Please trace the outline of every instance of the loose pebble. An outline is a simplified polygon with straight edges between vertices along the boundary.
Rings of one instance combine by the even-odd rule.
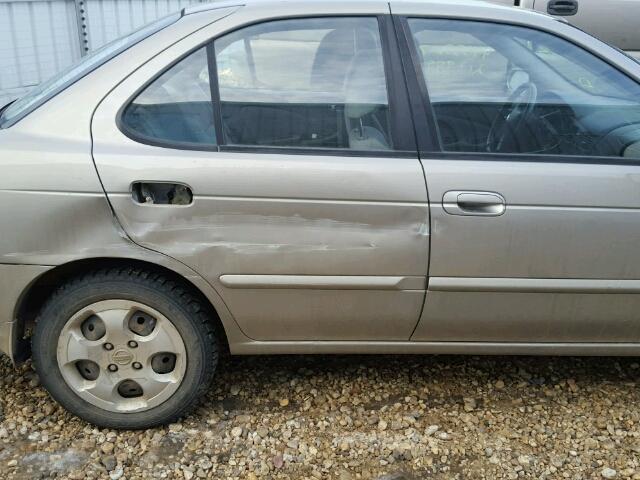
[[[193,414],[166,426],[138,431],[112,430],[90,426],[59,407],[41,387],[29,361],[15,370],[6,358],[0,359],[0,477],[4,480],[43,479],[95,480],[210,479],[249,480],[274,479],[344,480],[489,479],[617,479],[640,480],[640,410],[636,407],[640,382],[638,362],[622,358],[407,356],[326,356],[242,357],[223,360],[213,385]]]

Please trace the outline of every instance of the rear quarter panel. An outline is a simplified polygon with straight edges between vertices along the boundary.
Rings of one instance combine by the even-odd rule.
[[[25,290],[37,276],[52,267],[79,260],[98,258],[118,258],[142,260],[169,268],[196,285],[214,305],[223,323],[230,342],[244,340],[229,312],[213,288],[191,270],[165,256],[140,247],[129,240],[113,215],[92,160],[91,118],[96,107],[108,92],[145,62],[188,34],[235,11],[237,6],[216,11],[190,15],[124,52],[113,60],[81,79],[11,127],[0,131],[0,215],[0,344],[0,350],[12,355],[16,332],[12,327],[15,320],[16,306]]]

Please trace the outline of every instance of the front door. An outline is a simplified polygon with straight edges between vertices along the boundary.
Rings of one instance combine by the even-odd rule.
[[[257,340],[408,340],[418,320],[425,294],[429,243],[429,209],[423,173],[412,138],[404,83],[389,73],[398,55],[389,55],[384,25],[374,16],[284,19],[246,26],[203,44],[203,31],[176,44],[129,77],[99,106],[93,121],[94,155],[102,181],[120,222],[134,242],[182,261],[215,286],[245,335]],[[253,23],[239,14],[224,20],[225,26]]]
[[[422,341],[542,342],[640,342],[640,88],[637,81],[574,44],[553,35],[524,27],[470,20],[410,18],[403,25],[423,87],[428,91],[433,121],[437,126],[436,148],[421,155],[431,201],[432,249],[429,286],[422,319],[412,339]],[[559,29],[571,32],[571,27],[559,25]]]

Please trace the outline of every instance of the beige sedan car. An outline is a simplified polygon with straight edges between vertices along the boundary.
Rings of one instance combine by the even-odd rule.
[[[31,353],[43,385],[66,409],[97,425],[115,428],[141,428],[175,420],[187,412],[212,382],[219,353],[421,353],[638,355],[640,344],[640,64],[573,27],[545,15],[478,2],[350,0],[230,1],[184,9],[102,48],[0,112],[0,349],[18,362]]]

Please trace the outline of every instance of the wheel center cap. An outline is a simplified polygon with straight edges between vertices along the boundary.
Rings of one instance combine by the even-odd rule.
[[[134,357],[132,353],[127,350],[123,349],[117,349],[112,355],[112,361],[117,364],[123,366],[131,363]]]

